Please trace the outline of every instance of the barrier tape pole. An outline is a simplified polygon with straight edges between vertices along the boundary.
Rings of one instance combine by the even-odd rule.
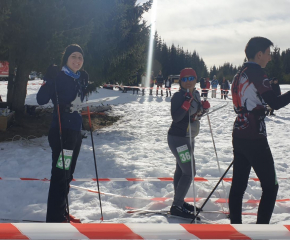
[[[92,131],[92,126],[91,122],[90,111],[89,106],[87,106],[88,117],[90,130],[92,144],[93,152],[94,162],[96,177],[98,192],[99,200],[101,215],[101,220],[102,222],[104,220],[103,215],[102,208],[101,195],[100,197],[99,181],[97,167],[95,151],[94,144],[93,136]]]
[[[196,239],[290,239],[290,225],[271,225],[247,224],[163,224],[165,223],[160,224],[116,223],[86,223],[82,224],[66,223],[59,224],[59,223],[1,223],[0,226],[0,239],[36,239],[43,240],[48,238],[51,239],[69,239],[73,240],[88,239]]]

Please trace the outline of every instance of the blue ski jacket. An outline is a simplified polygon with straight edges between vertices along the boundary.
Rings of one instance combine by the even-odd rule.
[[[218,79],[214,79],[211,81],[211,85],[213,89],[217,89],[218,85],[219,84]]]

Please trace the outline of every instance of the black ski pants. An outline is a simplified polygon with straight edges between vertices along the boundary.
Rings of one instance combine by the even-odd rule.
[[[68,197],[69,189],[69,184],[73,178],[73,176],[82,141],[81,131],[76,131],[69,129],[62,129],[63,148],[69,150],[73,150],[72,160],[69,170],[65,170],[66,172],[66,180],[65,177],[64,170],[56,167],[58,159],[61,153],[61,149],[59,133],[59,128],[51,128],[49,132],[48,138],[50,146],[52,150],[52,165],[50,185],[48,197],[46,222],[62,222],[66,220],[66,214],[67,216],[66,207],[66,198]],[[67,191],[64,191],[66,187]]]
[[[228,94],[228,90],[221,90],[221,99],[224,99],[222,98],[226,99]]]
[[[229,198],[229,204],[231,224],[242,224],[242,219],[241,215],[242,211],[242,201],[244,193],[247,187],[249,175],[252,167],[260,181],[262,189],[262,195],[258,210],[257,224],[269,224],[275,205],[276,198],[278,190],[278,184],[275,171],[274,162],[270,148],[268,144],[267,138],[259,139],[245,139],[233,138],[234,159],[233,168],[233,178]]]

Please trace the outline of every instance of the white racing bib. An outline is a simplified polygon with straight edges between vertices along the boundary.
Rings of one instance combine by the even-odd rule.
[[[64,154],[64,158],[65,170],[69,170],[70,168],[71,163],[72,159],[73,150],[69,150],[63,149]],[[62,169],[63,169],[62,153],[61,152],[57,162],[56,167]]]
[[[187,145],[184,145],[176,148],[180,158],[181,162],[182,163],[186,163],[191,161],[191,158],[190,153],[188,149]]]

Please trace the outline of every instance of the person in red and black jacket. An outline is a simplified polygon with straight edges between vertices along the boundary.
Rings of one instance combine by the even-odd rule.
[[[171,101],[171,109],[172,123],[168,132],[168,145],[176,160],[176,169],[174,175],[174,200],[170,210],[170,214],[187,218],[193,218],[194,206],[191,205],[185,202],[184,199],[188,191],[192,181],[191,154],[193,155],[194,145],[194,138],[198,135],[200,126],[199,118],[209,109],[210,105],[208,101],[201,101],[199,93],[195,88],[197,77],[196,72],[191,68],[186,68],[181,71],[179,81],[181,89],[173,95]],[[195,173],[195,162],[193,156],[193,168]],[[189,138],[191,134],[192,139]]]
[[[249,176],[252,166],[260,181],[262,189],[262,194],[257,217],[257,224],[269,224],[273,211],[278,190],[278,186],[273,157],[267,140],[266,127],[264,120],[266,112],[266,104],[276,110],[281,108],[290,103],[290,91],[282,95],[278,96],[273,91],[268,78],[263,69],[271,59],[270,48],[273,44],[269,39],[261,37],[255,37],[250,39],[245,49],[246,56],[248,60],[234,77],[231,90],[234,109],[237,115],[233,128],[233,150],[234,154],[233,169],[233,178],[229,198],[230,219],[232,224],[242,224],[241,214],[242,210],[242,199],[247,186]]]
[[[224,76],[223,79],[220,85],[221,93],[221,98],[222,100],[224,97],[225,101],[228,94],[230,87],[229,83]]]
[[[209,78],[205,78],[204,81],[205,89],[203,91],[203,97],[207,98],[208,96],[208,92],[210,88],[210,85]]]

